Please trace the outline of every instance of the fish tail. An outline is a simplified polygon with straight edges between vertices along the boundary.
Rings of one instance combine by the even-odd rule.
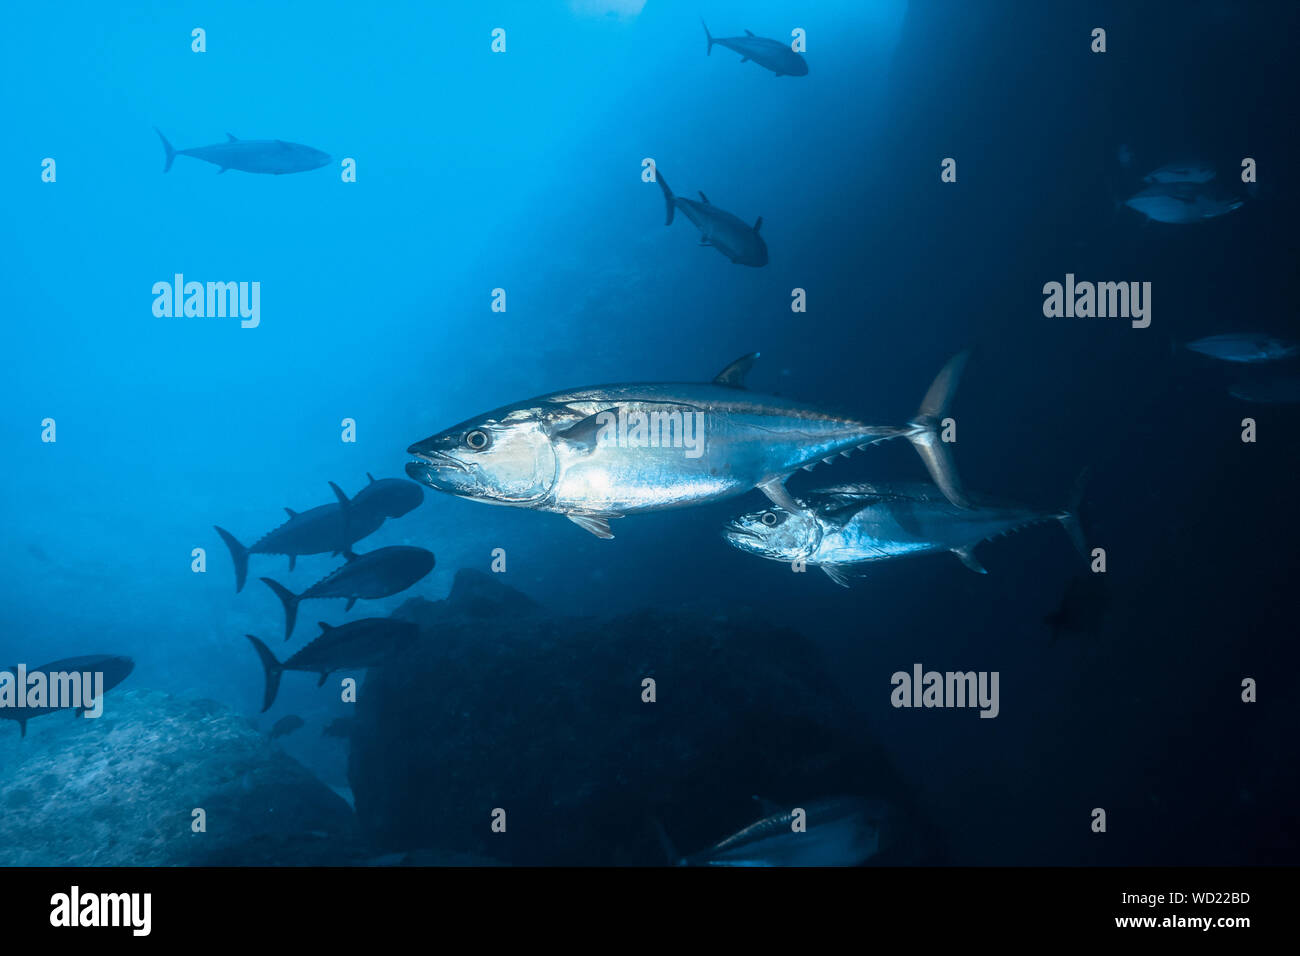
[[[671,225],[673,221],[675,208],[673,193],[656,166],[655,173],[655,177],[664,195],[666,206],[666,225]]]
[[[707,44],[706,55],[711,55],[711,50],[714,43],[714,39],[711,35],[703,18],[701,16],[701,23],[706,34]]]
[[[176,154],[176,152],[169,142],[157,127],[154,127],[155,131],[159,137],[165,150],[165,162],[164,173],[170,171]]]
[[[286,624],[285,641],[289,639],[293,631],[296,621],[296,616],[300,598],[282,585],[270,578],[263,577],[259,579],[270,588],[282,602],[286,616]]]
[[[1085,467],[1076,478],[1070,502],[1067,507],[1057,518],[1070,537],[1071,541],[1081,556],[1087,558],[1089,554],[1079,515],[1090,469]]]
[[[265,644],[253,635],[245,635],[252,644],[257,653],[264,670],[265,680],[264,702],[261,712],[266,712],[273,704],[278,692],[280,681],[284,668]]]
[[[964,492],[946,443],[941,440],[939,427],[951,401],[969,353],[964,351],[950,359],[933,381],[916,414],[903,432],[921,457],[935,483],[949,501],[961,508],[972,508]]]
[[[237,593],[241,591],[245,583],[247,574],[250,551],[244,546],[231,534],[219,526],[213,526],[227,546],[231,554],[234,565],[236,577],[236,589]]]

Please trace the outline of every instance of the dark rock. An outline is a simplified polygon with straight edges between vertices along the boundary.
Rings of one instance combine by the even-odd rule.
[[[792,803],[840,793],[896,798],[899,790],[879,749],[842,729],[860,723],[837,694],[815,648],[798,633],[746,617],[701,611],[647,610],[601,618],[572,618],[551,614],[492,576],[462,569],[445,601],[408,600],[394,615],[419,623],[422,638],[390,665],[370,670],[359,695],[348,770],[359,821],[379,853],[432,847],[437,852],[486,856],[517,864],[662,864],[666,860],[652,821],[659,819],[682,853],[700,849],[762,816],[753,795]],[[506,809],[507,833],[491,832],[493,808]],[[655,678],[657,703],[642,702],[642,679]]]

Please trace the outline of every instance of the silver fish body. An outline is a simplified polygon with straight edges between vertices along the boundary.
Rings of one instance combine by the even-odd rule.
[[[563,514],[599,537],[612,537],[607,521],[621,516],[706,503],[760,488],[773,500],[795,508],[782,483],[793,472],[890,438],[906,437],[915,445],[938,483],[958,502],[963,501],[954,469],[937,434],[937,424],[959,374],[964,355],[950,361],[931,387],[916,419],[901,427],[871,425],[779,397],[753,394],[737,386],[756,356],[739,359],[709,384],[629,384],[600,386],[553,393],[493,411],[411,445],[407,475],[439,490],[481,501]]]
[[[742,55],[742,62],[752,61],[779,76],[802,76],[808,74],[808,66],[804,57],[795,51],[790,43],[757,36],[747,29],[744,37],[714,38],[704,23],[707,42],[706,55],[710,55],[713,45],[722,46]]]
[[[972,571],[986,573],[972,551],[979,543],[1044,522],[1060,521],[1080,549],[1084,550],[1074,508],[1055,512],[1041,511],[977,496],[972,498],[973,508],[959,509],[928,486],[855,484],[822,489],[800,497],[804,509],[793,513],[778,507],[739,516],[724,528],[723,537],[739,550],[791,564],[796,561],[822,568],[838,585],[849,586],[849,577],[867,563],[918,554],[952,552]]]
[[[752,227],[736,216],[711,204],[701,191],[701,202],[675,195],[656,169],[656,179],[666,201],[666,226],[673,223],[675,210],[680,209],[700,233],[700,244],[713,247],[735,264],[758,267],[768,264],[768,247],[760,234],[763,219],[759,216]]]
[[[253,173],[279,175],[307,171],[323,167],[332,161],[329,154],[309,146],[278,140],[241,140],[228,133],[226,142],[176,151],[161,132],[155,129],[165,148],[165,172],[169,171],[176,156],[189,156],[218,166],[221,174],[230,169]]]

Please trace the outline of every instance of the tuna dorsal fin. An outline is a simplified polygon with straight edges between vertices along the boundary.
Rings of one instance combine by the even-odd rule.
[[[319,628],[320,627],[322,634],[327,632],[332,629],[332,626],[323,621],[318,623]]]
[[[371,484],[375,483],[375,479],[371,473],[367,472],[366,474],[369,482]]]
[[[299,515],[292,509],[285,506],[284,510],[291,519],[295,518]]]
[[[756,220],[756,221],[753,227],[753,231],[758,234],[761,228],[763,221],[763,219],[760,215]]]
[[[737,388],[744,388],[744,379],[761,353],[753,352],[734,361],[721,371],[713,380],[713,384]]]
[[[710,202],[705,194],[701,191],[698,192],[704,204],[709,205]]]
[[[973,552],[973,546],[967,546],[963,547],[951,549],[964,566],[976,573],[983,574],[988,574],[987,569],[978,561]]]
[[[347,604],[345,608],[345,612],[349,611],[353,608],[358,598],[355,596],[350,596],[348,600]]]
[[[604,515],[571,513],[566,515],[571,521],[590,533],[602,539],[612,539],[614,536],[609,526],[610,517],[620,517],[616,515]]]
[[[321,673],[318,683],[317,687],[323,686],[328,678],[330,672],[326,671]]]
[[[754,37],[756,35],[751,31],[745,28],[745,34],[750,37]]]
[[[237,142],[239,138],[228,132],[226,134],[229,142]]]
[[[793,514],[802,513],[804,509],[791,496],[784,484],[785,476],[779,476],[757,486],[758,490],[762,491],[774,504]]]

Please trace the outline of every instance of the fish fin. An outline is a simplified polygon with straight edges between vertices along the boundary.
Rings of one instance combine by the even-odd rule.
[[[802,513],[805,509],[794,500],[784,485],[784,477],[776,477],[758,485],[757,488],[775,504],[791,513]]]
[[[942,441],[938,429],[958,383],[969,353],[963,352],[950,359],[937,375],[924,397],[916,415],[908,424],[908,430],[904,433],[922,459],[930,474],[931,478],[952,504],[964,509],[972,508],[964,492],[946,443]]]
[[[368,472],[366,473],[369,483],[372,484],[376,481],[371,473]]]
[[[744,56],[741,61],[738,62],[742,63],[749,62],[749,58],[748,56]]]
[[[332,626],[327,623],[322,621],[323,622],[318,622],[318,626],[320,627],[322,634],[332,629]]]
[[[974,554],[973,550],[973,546],[965,546],[951,549],[953,554],[960,560],[962,564],[972,571],[979,574],[988,574],[987,570],[978,560]]]
[[[284,506],[284,510],[288,516],[292,519],[298,517],[298,513],[292,509]]]
[[[228,142],[237,142],[239,138],[228,132],[226,134],[228,138]]]
[[[351,503],[346,495],[337,484],[331,481],[329,486],[335,495],[340,509],[340,513],[343,520],[342,540],[345,545],[345,550],[350,550],[350,546],[353,541],[350,533],[351,511]]]
[[[345,613],[351,611],[355,604],[358,599],[356,596],[350,596],[348,599],[347,604],[345,608]]]
[[[596,446],[598,435],[603,426],[599,420],[603,416],[616,414],[617,405],[578,420],[554,433],[553,438],[579,451],[590,453]]]
[[[157,127],[154,127],[155,131],[159,137],[165,150],[165,160],[164,173],[168,172],[172,167],[176,152],[169,142]]]
[[[706,195],[701,191],[697,192],[700,196],[703,203],[707,205],[711,205]]]
[[[20,737],[25,739],[27,728],[27,718],[17,718],[20,728]]]
[[[756,235],[759,234],[761,227],[763,223],[763,219],[760,215],[756,220],[756,221],[753,227],[753,230]]]
[[[577,513],[570,513],[565,516],[580,527],[599,538],[610,539],[615,537],[609,526],[609,519],[622,516],[618,515],[604,515]]]
[[[707,44],[706,55],[711,55],[711,49],[715,42],[709,31],[705,22],[701,16],[701,22],[706,34]]]
[[[659,184],[665,200],[666,206],[666,218],[665,225],[670,225],[673,223],[675,208],[675,198],[670,188],[656,166],[655,173],[656,182]]]
[[[253,635],[244,635],[252,644],[264,669],[265,683],[263,705],[261,712],[266,712],[273,704],[277,695],[281,677],[284,668],[265,644]]]
[[[824,573],[833,581],[840,586],[846,588],[851,588],[853,576],[839,565],[824,564],[819,566]]]
[[[289,561],[289,571],[292,572],[294,571],[296,562],[296,555],[291,554],[288,555]]]
[[[259,579],[272,590],[281,601],[284,607],[286,618],[286,624],[285,641],[289,640],[294,628],[299,601],[299,597],[277,582],[267,577],[263,577]]]
[[[328,671],[322,672],[318,681],[317,687],[325,686],[324,685],[329,676],[329,672]]]
[[[755,35],[750,30],[747,29],[744,31],[748,37],[754,37]]]
[[[245,583],[247,574],[250,551],[228,532],[218,526],[213,526],[225,543],[231,554],[235,569],[236,579],[236,592],[240,593]]]
[[[744,389],[744,380],[761,353],[756,351],[748,354],[734,361],[717,374],[713,380],[713,384]]]
[[[1090,468],[1085,467],[1076,478],[1071,499],[1065,511],[1058,515],[1057,519],[1070,537],[1072,543],[1080,555],[1086,559],[1089,553],[1079,516],[1083,496],[1090,472]]]

